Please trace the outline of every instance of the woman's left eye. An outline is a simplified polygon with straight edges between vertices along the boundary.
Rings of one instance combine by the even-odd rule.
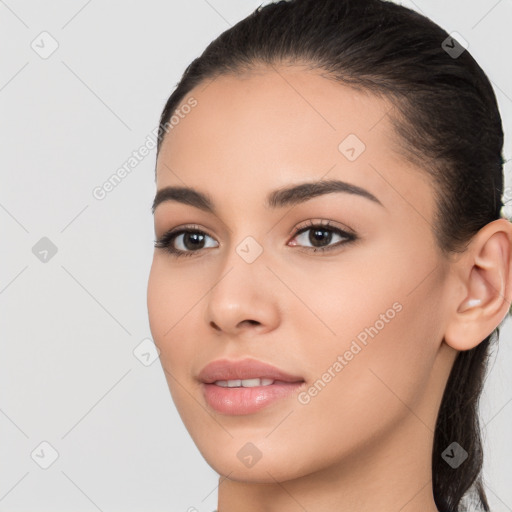
[[[294,238],[298,240],[302,238],[301,243],[307,242],[312,244],[312,247],[306,247],[307,250],[313,252],[333,250],[340,246],[351,242],[357,239],[356,235],[333,226],[328,221],[324,223],[311,223],[306,227],[301,228],[295,233]],[[333,236],[341,238],[337,243],[331,244],[333,240]],[[304,235],[309,232],[309,236],[304,236]],[[294,245],[299,245],[296,242]]]
[[[356,240],[356,235],[333,226],[328,222],[323,223],[312,223],[295,231],[292,241],[296,239],[301,243],[296,242],[291,244],[293,246],[302,245],[304,243],[309,243],[313,245],[309,247],[305,247],[306,251],[310,251],[314,252],[331,250]],[[194,227],[187,227],[179,229],[168,231],[159,239],[155,243],[155,248],[162,248],[175,257],[190,256],[196,254],[205,248],[215,247],[215,245],[205,245],[206,239],[214,239],[203,231]],[[333,244],[333,237],[337,236],[340,240]],[[303,236],[308,232],[310,232],[309,236]],[[180,245],[179,249],[176,245]]]

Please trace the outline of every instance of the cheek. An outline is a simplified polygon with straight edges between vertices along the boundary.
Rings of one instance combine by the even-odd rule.
[[[169,262],[168,257],[164,254],[155,254],[148,279],[147,296],[147,301],[149,320],[155,335],[158,339],[168,338],[176,328],[187,321],[194,308],[208,291],[207,283],[211,281],[206,276],[201,274],[198,269],[183,271],[176,265]]]
[[[166,369],[173,372],[174,368],[184,367],[178,363],[197,354],[197,349],[194,345],[194,337],[191,331],[191,321],[194,317],[194,307],[198,305],[205,292],[203,288],[197,284],[204,281],[196,279],[184,279],[179,270],[172,268],[165,260],[165,256],[156,255],[153,260],[148,280],[147,297],[148,318],[153,339],[160,351],[160,358]]]
[[[308,299],[308,305],[318,318],[308,312],[296,314],[301,334],[300,351],[304,354],[303,359],[308,361],[306,367],[312,388],[303,398],[310,403],[307,407],[316,409],[327,417],[346,414],[342,410],[333,409],[332,404],[344,404],[351,412],[347,417],[349,423],[364,418],[372,409],[388,417],[405,409],[403,402],[413,404],[419,399],[429,378],[439,344],[439,313],[436,309],[437,295],[441,284],[435,275],[425,278],[435,265],[426,263],[424,257],[411,266],[411,257],[380,262],[376,260],[372,266],[360,261],[356,272],[356,266],[336,272],[327,270],[317,273],[315,283],[325,283],[321,286],[304,285],[297,289],[297,294]]]
[[[168,286],[168,277],[164,271],[163,267],[155,256],[152,263],[148,280],[147,295],[147,303],[148,315],[150,327],[154,341],[161,349],[160,345],[164,339],[165,333],[172,325],[172,319],[168,314],[174,310],[168,306],[170,297]]]
[[[365,450],[370,442],[377,442],[396,430],[402,421],[411,415],[411,410],[420,413],[417,406],[425,390],[434,357],[434,351],[430,348],[423,332],[416,328],[422,323],[412,302],[403,300],[401,309],[383,326],[374,320],[387,310],[367,303],[359,310],[353,305],[352,314],[359,314],[363,327],[348,316],[343,323],[352,326],[343,334],[341,321],[337,325],[340,334],[334,343],[325,339],[313,351],[309,350],[311,370],[307,388],[294,405],[294,422],[283,423],[280,427],[280,440],[288,440],[281,445],[268,446],[268,450],[277,451],[275,456],[284,458],[294,442],[301,444],[300,449],[308,463],[320,467],[326,463],[326,457],[332,457],[332,462]],[[296,425],[300,425],[300,437],[296,432]]]
[[[160,352],[160,361],[172,399],[185,424],[189,423],[186,416],[191,411],[195,412],[194,401],[190,399],[191,393],[195,394],[197,390],[190,389],[190,361],[194,360],[200,350],[191,325],[191,320],[193,316],[193,307],[198,303],[205,292],[192,284],[190,280],[184,279],[180,272],[170,268],[164,257],[155,254],[149,275],[147,291],[147,304],[150,329],[154,341]],[[197,284],[198,280],[194,280],[193,284]]]

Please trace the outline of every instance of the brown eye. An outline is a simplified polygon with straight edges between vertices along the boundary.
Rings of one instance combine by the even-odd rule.
[[[210,245],[205,245],[208,239],[214,239],[201,230],[193,229],[187,229],[183,228],[176,230],[172,230],[164,234],[160,239],[156,241],[154,246],[157,248],[162,248],[174,256],[189,256],[199,252],[203,249],[212,246]]]
[[[310,223],[307,227],[299,229],[295,234],[294,237],[300,243],[294,243],[291,245],[300,245],[305,247],[305,249],[315,252],[320,251],[327,251],[351,242],[357,238],[353,233],[349,233],[345,231],[333,226],[328,222],[318,224]],[[311,244],[309,247],[303,244]],[[337,243],[332,244],[333,240]]]

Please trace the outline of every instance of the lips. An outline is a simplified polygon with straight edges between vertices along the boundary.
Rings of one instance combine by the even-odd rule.
[[[304,382],[303,378],[286,372],[276,367],[254,359],[247,358],[242,360],[234,361],[223,359],[214,361],[205,366],[199,373],[198,378],[203,383],[210,384],[219,381],[237,380],[260,379],[273,379],[271,380],[292,383],[297,383]]]
[[[274,403],[279,402],[284,405],[283,401],[291,399],[306,383],[302,377],[288,373],[276,367],[258,360],[248,358],[236,361],[224,359],[214,361],[205,366],[198,375],[204,400],[215,412],[226,415],[244,415],[256,413]]]

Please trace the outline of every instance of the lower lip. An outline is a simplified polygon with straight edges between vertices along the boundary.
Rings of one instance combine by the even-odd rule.
[[[295,394],[297,390],[305,384],[304,382],[297,382],[293,383],[276,381],[275,383],[267,386],[257,386],[249,388],[241,387],[232,388],[219,386],[212,384],[203,383],[203,394],[208,404],[216,411],[223,414],[234,415],[241,415],[254,413],[275,402],[280,399],[286,398]]]

